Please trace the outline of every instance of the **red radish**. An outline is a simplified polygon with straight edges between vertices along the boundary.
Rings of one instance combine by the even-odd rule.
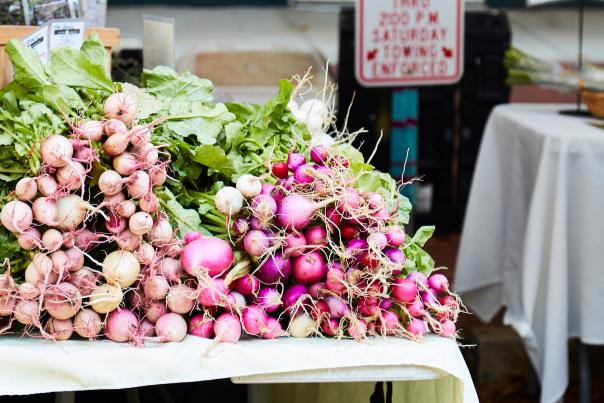
[[[150,143],[151,139],[151,131],[148,125],[136,125],[131,128],[130,135],[131,140],[130,141],[135,148],[139,148],[144,146]]]
[[[167,175],[166,170],[163,166],[159,165],[161,166],[154,166],[149,169],[149,173],[150,181],[152,186],[156,187],[160,186],[164,184],[167,178]]]
[[[267,325],[268,317],[262,308],[256,305],[250,305],[242,311],[242,316],[243,327],[246,333],[253,335],[259,335],[266,330]]]
[[[34,216],[36,219],[41,218],[46,221],[44,217],[41,216],[42,212],[42,208],[48,205],[52,208],[51,202],[47,203],[45,202],[46,198],[38,198],[37,200],[43,199],[45,200],[38,203],[34,202],[34,209],[30,208],[27,204],[21,201],[9,201],[2,209],[0,215],[0,219],[4,227],[11,232],[22,232],[28,229],[32,223]],[[51,213],[56,212],[49,207],[49,212]],[[56,218],[56,213],[54,217],[50,218]]]
[[[456,336],[456,327],[454,322],[450,320],[445,320],[441,322],[441,327],[439,335],[443,337],[450,337],[455,338]]]
[[[99,334],[103,324],[101,318],[98,313],[97,313],[91,309],[83,309],[77,313],[73,321],[73,329],[80,337],[91,339],[95,338]]]
[[[308,288],[309,295],[313,298],[316,299],[330,294],[329,293],[325,291],[327,290],[325,283],[321,282],[318,282],[313,284]]]
[[[36,228],[30,227],[18,235],[18,243],[21,248],[27,250],[32,250],[38,247],[42,246],[40,242],[41,242],[40,238],[41,236],[40,232]]]
[[[459,303],[456,298],[450,295],[446,296],[438,299],[438,302],[443,306],[450,307],[450,308],[455,310],[459,308]]]
[[[240,191],[243,196],[248,199],[252,198],[260,194],[262,187],[262,183],[260,179],[250,174],[244,174],[237,179],[236,184],[236,189]]]
[[[339,322],[335,319],[327,319],[327,320],[321,323],[321,330],[328,336],[334,337],[338,335],[339,333],[340,325],[339,327]]]
[[[307,242],[304,234],[298,233],[290,233],[285,236],[286,249],[286,253],[290,256],[295,257],[302,255],[304,253]]]
[[[37,187],[40,193],[44,196],[49,196],[53,195],[57,192],[58,188],[58,184],[54,177],[50,175],[40,175],[36,180]]]
[[[358,340],[366,337],[367,329],[367,325],[363,320],[356,318],[352,318],[349,324],[347,329],[349,336],[353,338]]]
[[[153,260],[155,256],[155,250],[151,244],[147,243],[142,243],[137,250],[135,254],[137,258],[141,264],[146,265],[150,264]]]
[[[102,193],[106,195],[111,196],[117,194],[121,191],[122,187],[122,178],[118,172],[111,170],[105,170],[100,176],[98,182],[98,186]]]
[[[123,295],[121,288],[117,285],[102,284],[102,285],[94,287],[89,297],[91,306],[94,311],[101,314],[108,313],[116,309],[122,301]],[[81,272],[81,270],[75,273]]]
[[[351,240],[346,243],[346,250],[350,255],[358,260],[360,260],[368,249],[368,244],[365,240],[356,238]]]
[[[305,234],[306,243],[310,246],[325,246],[328,244],[327,233],[326,229],[323,226],[318,225],[309,227],[306,231]]]
[[[87,172],[83,165],[78,162],[72,161],[67,165],[58,169],[56,174],[57,182],[62,186],[70,190],[74,190],[78,189],[82,187],[86,178]]]
[[[185,243],[188,244],[198,239],[202,238],[202,234],[198,231],[190,231],[185,234],[184,239]]]
[[[19,200],[24,201],[29,201],[33,199],[36,195],[38,191],[36,182],[33,178],[25,177],[18,181],[15,187],[15,194]]]
[[[275,318],[269,317],[266,324],[266,328],[261,334],[262,339],[273,339],[286,335],[280,323]]]
[[[127,126],[121,120],[115,119],[110,119],[105,122],[104,127],[104,131],[109,137],[118,134],[123,135],[128,132]]]
[[[334,207],[328,207],[325,211],[325,215],[330,224],[334,227],[338,227],[341,225],[342,221],[342,217],[337,211]],[[350,238],[348,239],[351,239],[357,236],[356,231],[355,234]]]
[[[152,323],[156,323],[159,318],[169,312],[165,303],[160,301],[151,301],[146,305],[145,310],[145,319]]]
[[[44,300],[44,307],[49,314],[55,318],[63,320],[73,317],[79,310],[81,308],[82,298],[80,293],[76,287],[69,283],[63,282],[47,288]]]
[[[325,301],[323,300],[317,300],[313,306],[311,311],[310,313],[312,317],[315,321],[320,321],[325,319],[329,317],[330,312],[329,307]]]
[[[356,238],[359,236],[359,232],[356,226],[350,225],[344,225],[341,229],[342,238],[345,240],[351,240]]]
[[[267,287],[260,289],[257,298],[257,303],[265,312],[270,313],[275,312],[283,303],[281,299],[281,294],[274,288]]]
[[[129,177],[127,184],[127,190],[130,197],[135,198],[139,198],[149,194],[151,188],[151,184],[149,175],[144,171],[137,171]]]
[[[378,303],[378,299],[375,297],[370,297],[366,296],[360,298],[357,302],[358,313],[364,316],[372,316],[379,310]]]
[[[260,195],[261,194],[272,196],[276,189],[275,185],[274,185],[270,183],[263,183],[262,186]]]
[[[223,279],[217,278],[213,278],[211,283],[206,286],[202,288],[201,292],[199,295],[198,300],[201,305],[205,307],[209,307],[220,306],[224,305],[226,298],[227,287]]]
[[[60,168],[70,163],[73,155],[73,147],[67,138],[60,135],[49,135],[43,142],[40,147],[40,154],[45,164],[46,164],[54,168]]]
[[[170,286],[167,280],[162,276],[154,275],[147,278],[143,283],[143,287],[145,296],[151,300],[160,300],[164,299],[170,290]]]
[[[389,298],[382,298],[379,303],[379,305],[380,309],[385,310],[389,310],[394,304],[394,302]]]
[[[205,338],[211,338],[213,335],[213,328],[214,324],[212,318],[201,314],[197,314],[189,319],[188,328],[188,333],[195,336]]]
[[[403,245],[405,240],[405,233],[403,228],[399,226],[391,226],[386,229],[385,234],[389,245],[395,247]]]
[[[309,315],[305,313],[301,313],[301,314],[291,317],[288,329],[290,335],[297,338],[304,338],[308,337],[313,334],[316,330],[317,325]]]
[[[195,304],[195,294],[193,290],[189,287],[183,284],[179,284],[171,287],[166,297],[166,302],[168,309],[175,313],[184,314],[190,312],[193,308]]]
[[[321,145],[316,145],[311,149],[310,153],[310,157],[312,160],[314,162],[321,165],[325,163],[329,158],[330,156],[329,152],[325,146]]]
[[[405,277],[410,280],[414,281],[419,284],[428,285],[427,278],[423,273],[419,272],[411,272]]]
[[[267,259],[260,265],[255,274],[261,282],[268,284],[274,284],[279,282],[284,283],[288,280],[291,274],[291,267],[290,258],[285,257],[282,253],[278,252],[273,255],[269,255]]]
[[[401,303],[410,303],[416,300],[418,292],[417,284],[414,281],[402,278],[397,278],[393,283],[391,289],[391,296],[397,301]]]
[[[175,282],[179,282],[181,276],[182,266],[180,261],[170,257],[166,257],[159,262],[159,268],[160,272],[168,281]]]
[[[115,284],[121,287],[129,287],[137,280],[140,273],[140,264],[134,254],[128,251],[118,250],[107,255],[104,260],[102,266],[102,271],[105,278],[109,284]]]
[[[394,335],[399,328],[400,325],[398,316],[395,312],[389,311],[382,311],[379,326],[379,330],[385,335]]]
[[[307,184],[312,183],[315,179],[316,175],[316,171],[314,167],[308,164],[302,164],[295,170],[294,174],[294,178],[296,182],[303,184]]]
[[[134,173],[138,168],[138,164],[134,154],[127,151],[113,158],[112,163],[113,169],[121,175],[128,176]]]
[[[238,279],[233,283],[235,290],[245,296],[250,296],[255,295],[259,292],[260,288],[260,283],[258,279],[254,276],[249,274],[245,274],[245,275]]]
[[[347,304],[340,298],[332,296],[330,296],[325,299],[325,301],[329,307],[330,313],[330,317],[334,319],[339,319],[345,316],[349,315],[350,312]]]
[[[196,276],[207,270],[208,275],[211,277],[219,276],[229,269],[233,261],[233,250],[227,242],[219,238],[207,237],[191,242],[183,248],[181,256],[181,261],[186,272],[192,276]]]
[[[170,242],[174,236],[172,227],[166,217],[161,216],[156,219],[147,235],[148,240],[153,244],[161,245]]]
[[[136,235],[144,235],[151,231],[153,224],[153,219],[150,214],[140,211],[134,214],[129,218],[128,222],[128,226],[131,232]]]
[[[288,155],[287,162],[287,166],[290,171],[293,172],[301,165],[306,163],[306,159],[305,158],[302,154],[290,152]]]
[[[420,338],[426,333],[427,329],[426,323],[419,319],[411,319],[411,321],[407,324],[406,329],[411,335],[417,338]]]
[[[416,299],[416,300],[406,306],[409,313],[412,317],[419,318],[423,317],[426,313],[424,309],[424,305],[422,301],[418,299]]]
[[[215,335],[215,339],[219,342],[236,343],[240,339],[241,335],[241,325],[237,316],[233,314],[229,313],[222,313],[216,320],[213,328]]]
[[[149,213],[153,213],[157,211],[159,207],[159,200],[155,194],[151,192],[149,192],[141,197],[140,196],[139,202],[139,206],[142,211]]]
[[[39,322],[40,314],[39,305],[38,301],[33,301],[24,300],[17,302],[17,303],[14,309],[14,316],[16,320],[20,323],[24,325],[37,325]]]
[[[88,268],[84,266],[83,268],[71,274],[70,278],[70,282],[77,288],[82,296],[86,297],[90,295],[92,291],[97,285],[97,275]]]
[[[447,278],[443,275],[439,273],[438,273],[431,275],[428,279],[428,285],[433,289],[438,292],[443,293],[448,291],[449,287],[449,283]]]
[[[320,281],[324,273],[325,263],[322,255],[316,251],[312,251],[307,253],[306,253],[301,256],[294,258],[292,267],[295,280],[299,283],[308,285]]]
[[[78,134],[82,137],[91,141],[100,141],[102,138],[104,130],[104,126],[103,122],[93,120],[89,120],[84,123],[79,127],[80,131]]]
[[[325,284],[327,289],[338,294],[343,294],[347,292],[346,282],[344,278],[344,272],[340,265],[331,263],[328,267]]]
[[[280,179],[282,179],[287,178],[288,174],[288,168],[286,163],[282,162],[277,162],[273,164],[272,168],[272,172],[274,176]]]
[[[288,310],[295,305],[297,305],[300,301],[304,301],[308,295],[308,291],[307,287],[301,284],[293,284],[286,289],[282,296],[283,304],[284,309]]]
[[[136,116],[137,110],[137,105],[136,100],[132,95],[117,92],[107,98],[104,104],[103,112],[106,118],[111,119],[118,119],[127,124],[132,122]]]
[[[62,320],[55,318],[51,317],[46,323],[45,328],[45,332],[53,339],[57,341],[61,341],[69,339],[73,333],[73,325],[71,319]]]
[[[132,340],[138,332],[139,324],[137,317],[131,310],[124,308],[114,310],[107,315],[105,330],[105,336],[109,339],[115,342],[126,342]]]
[[[259,257],[263,255],[270,246],[270,242],[265,233],[256,229],[251,231],[247,232],[243,239],[243,246],[245,251],[250,255],[255,257]]]

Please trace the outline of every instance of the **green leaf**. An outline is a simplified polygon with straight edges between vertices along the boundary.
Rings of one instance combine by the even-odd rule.
[[[225,154],[224,150],[220,146],[203,145],[195,148],[194,153],[193,160],[210,168],[215,170],[228,177],[233,173],[233,166],[229,158]]]
[[[160,95],[174,100],[201,101],[212,101],[213,84],[210,80],[200,78],[188,72],[179,75],[173,70],[164,66],[159,66],[151,70],[144,69],[141,78],[141,84],[145,87],[153,94]]]
[[[80,49],[80,50],[85,56],[89,61],[93,61],[101,65],[105,66],[109,66],[109,60],[107,52],[102,43],[96,31],[93,31],[89,36],[86,41],[84,41]]]
[[[112,92],[114,88],[113,83],[108,73],[107,66],[103,64],[103,60],[97,60],[89,59],[88,55],[73,48],[68,46],[62,46],[51,51],[50,62],[48,66],[49,73],[55,83],[75,87],[81,87]]]
[[[398,203],[398,218],[402,224],[408,224],[410,219],[410,215],[412,210],[412,205],[408,198],[402,195],[397,199]]]
[[[128,83],[122,83],[122,91],[136,98],[138,110],[136,115],[138,120],[143,120],[163,110],[164,104],[154,96],[146,92],[145,90]]]
[[[423,247],[427,241],[431,238],[435,230],[435,226],[423,226],[418,229],[413,237],[411,242]]]
[[[13,67],[14,79],[19,84],[28,89],[37,89],[51,84],[45,72],[44,67],[39,59],[37,54],[34,50],[27,47],[19,40],[12,39],[6,44],[5,51],[11,61]]]
[[[334,146],[329,149],[334,154],[339,155],[343,157],[348,159],[350,163],[364,163],[364,159],[363,155],[360,151],[350,144],[346,143],[342,143]]]
[[[194,210],[190,209],[186,209],[177,201],[175,197],[167,188],[163,188],[159,195],[160,197],[162,206],[166,209],[170,217],[172,218],[179,228],[179,236],[182,237],[189,231],[197,231],[201,229],[201,220],[199,214]]]

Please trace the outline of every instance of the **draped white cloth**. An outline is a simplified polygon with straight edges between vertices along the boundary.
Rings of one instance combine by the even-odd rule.
[[[557,112],[573,106],[511,104],[497,107],[489,119],[481,145],[465,219],[456,271],[455,290],[462,293],[462,299],[483,321],[489,321],[502,306],[507,306],[504,322],[514,327],[521,336],[542,384],[541,403],[555,402],[562,397],[568,384],[568,337],[579,337],[587,344],[604,344],[604,193],[604,130],[590,125],[588,119],[561,115]]]
[[[450,396],[449,403],[477,403],[478,399],[469,372],[458,347],[454,341],[436,336],[428,336],[421,343],[397,338],[378,338],[359,341],[310,338],[304,339],[284,338],[273,340],[243,340],[236,344],[217,344],[213,341],[189,336],[181,343],[170,343],[139,348],[107,341],[93,341],[71,340],[59,343],[37,339],[2,336],[0,340],[0,395],[17,395],[47,392],[127,388],[148,385],[232,378],[239,383],[286,382],[353,382],[383,380],[406,381],[422,381],[452,376],[454,382],[442,382],[446,390],[440,392],[440,396]]]

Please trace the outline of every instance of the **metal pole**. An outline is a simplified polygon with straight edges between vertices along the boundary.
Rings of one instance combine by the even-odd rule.
[[[579,370],[579,403],[591,403],[591,371],[587,346],[579,339],[577,342],[577,354]]]
[[[579,9],[578,32],[578,60],[577,64],[579,79],[582,79],[583,55],[583,45],[584,23],[584,16],[585,0],[579,0]],[[581,88],[582,84],[581,83],[577,90],[577,98],[576,102],[577,112],[581,112]]]

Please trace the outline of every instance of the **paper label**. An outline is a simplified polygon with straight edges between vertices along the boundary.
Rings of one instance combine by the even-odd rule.
[[[65,45],[78,49],[80,48],[84,40],[85,22],[83,21],[54,21],[50,23],[50,48],[51,50],[57,47]]]
[[[23,39],[23,43],[28,47],[36,51],[40,60],[44,64],[48,63],[49,59],[49,29],[48,25],[44,25],[39,29],[25,38]]]

